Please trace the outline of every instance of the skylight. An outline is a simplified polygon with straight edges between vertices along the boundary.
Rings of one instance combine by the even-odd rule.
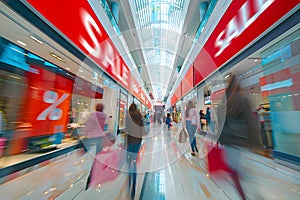
[[[141,44],[146,66],[150,75],[150,79],[154,92],[154,96],[158,99],[162,99],[166,90],[163,88],[167,86],[175,60],[180,37],[189,2],[188,0],[134,0],[134,5],[131,5],[131,9],[135,9],[131,12],[136,14],[135,23]]]

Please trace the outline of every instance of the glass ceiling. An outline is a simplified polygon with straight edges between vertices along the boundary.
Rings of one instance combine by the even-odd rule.
[[[134,0],[134,13],[136,13],[136,18],[134,17],[140,42],[142,46],[142,51],[144,56],[146,67],[150,76],[150,79],[155,98],[161,100],[165,94],[175,60],[179,41],[182,31],[183,25],[189,2],[188,0]]]

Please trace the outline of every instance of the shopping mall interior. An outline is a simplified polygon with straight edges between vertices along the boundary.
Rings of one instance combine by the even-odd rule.
[[[0,0],[0,199],[123,199],[156,200],[181,199],[300,199],[300,23],[300,4],[299,0],[180,0],[91,0],[87,1],[55,0]]]

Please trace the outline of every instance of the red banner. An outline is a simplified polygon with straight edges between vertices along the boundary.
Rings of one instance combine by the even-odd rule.
[[[239,1],[232,1],[232,2],[219,22],[195,60],[195,66],[196,84],[200,82],[213,72],[215,70],[221,66],[254,41],[291,10],[299,3],[299,0],[284,1],[280,0],[241,0]]]
[[[70,107],[71,94],[73,86],[73,81],[64,77],[60,76],[36,66],[31,66],[32,70],[34,68],[36,73],[27,72],[28,82],[28,88],[26,100],[25,104],[26,106],[25,113],[22,120],[32,125],[32,130],[29,134],[30,137],[35,136],[47,135],[59,132],[65,132],[68,118],[68,111]]]
[[[130,79],[130,84],[131,82],[130,87],[130,93],[138,99],[140,100],[140,94],[141,90],[137,82],[134,77],[131,76]]]
[[[194,76],[193,72],[194,72],[193,66],[191,66],[187,72],[184,78],[183,79],[181,85],[182,83],[182,92],[181,97],[183,96],[193,89],[194,85],[193,86],[194,80],[193,81]]]
[[[130,72],[128,68],[112,42],[87,1],[85,0],[78,1],[70,0],[42,0],[44,1],[36,0],[27,0],[31,5],[48,20],[75,44],[84,52],[98,64],[119,83],[124,87],[129,90],[129,84]]]
[[[172,106],[176,104],[175,103],[181,98],[181,82],[178,86],[178,87],[173,95],[171,99],[171,104]]]

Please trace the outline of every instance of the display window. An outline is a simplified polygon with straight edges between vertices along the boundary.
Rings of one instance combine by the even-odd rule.
[[[77,122],[79,124],[77,125],[82,125],[86,122],[88,114],[93,111],[91,107],[91,98],[86,97],[81,95],[75,94],[74,93],[73,98],[72,109],[70,114],[74,115],[72,116],[75,120],[72,122],[72,120],[70,120],[70,123]]]
[[[125,120],[127,108],[127,95],[122,92],[120,92],[119,107],[119,129],[121,130],[125,128]]]
[[[300,117],[300,94],[300,84],[299,80],[300,74],[300,29],[298,25],[298,29],[297,29],[261,53],[261,60],[263,71],[263,77],[260,78],[259,83],[260,83],[261,95],[268,98],[269,102],[268,109],[267,109],[271,119],[274,147],[274,153],[282,156],[285,154],[299,158],[300,154],[300,143],[299,139],[300,131],[299,133],[300,127],[298,121]]]
[[[64,75],[62,70],[39,57],[14,44],[1,37],[0,67],[2,71],[0,77],[2,83],[0,86],[0,101],[2,117],[3,131],[1,131],[1,137],[5,138],[7,142],[5,155],[13,155],[18,154],[35,149],[42,149],[54,144],[60,144],[62,137],[57,134],[63,135],[66,132],[68,120],[68,112],[70,108],[70,103],[72,94],[73,80]]]
[[[105,132],[109,132],[115,134],[117,134],[119,123],[119,105],[120,87],[111,80],[111,78],[104,74],[101,77],[101,83],[103,91],[103,97],[101,98],[92,98],[91,101],[90,111],[95,111],[95,105],[101,102],[104,106],[104,110],[103,111],[106,115],[105,128]]]

